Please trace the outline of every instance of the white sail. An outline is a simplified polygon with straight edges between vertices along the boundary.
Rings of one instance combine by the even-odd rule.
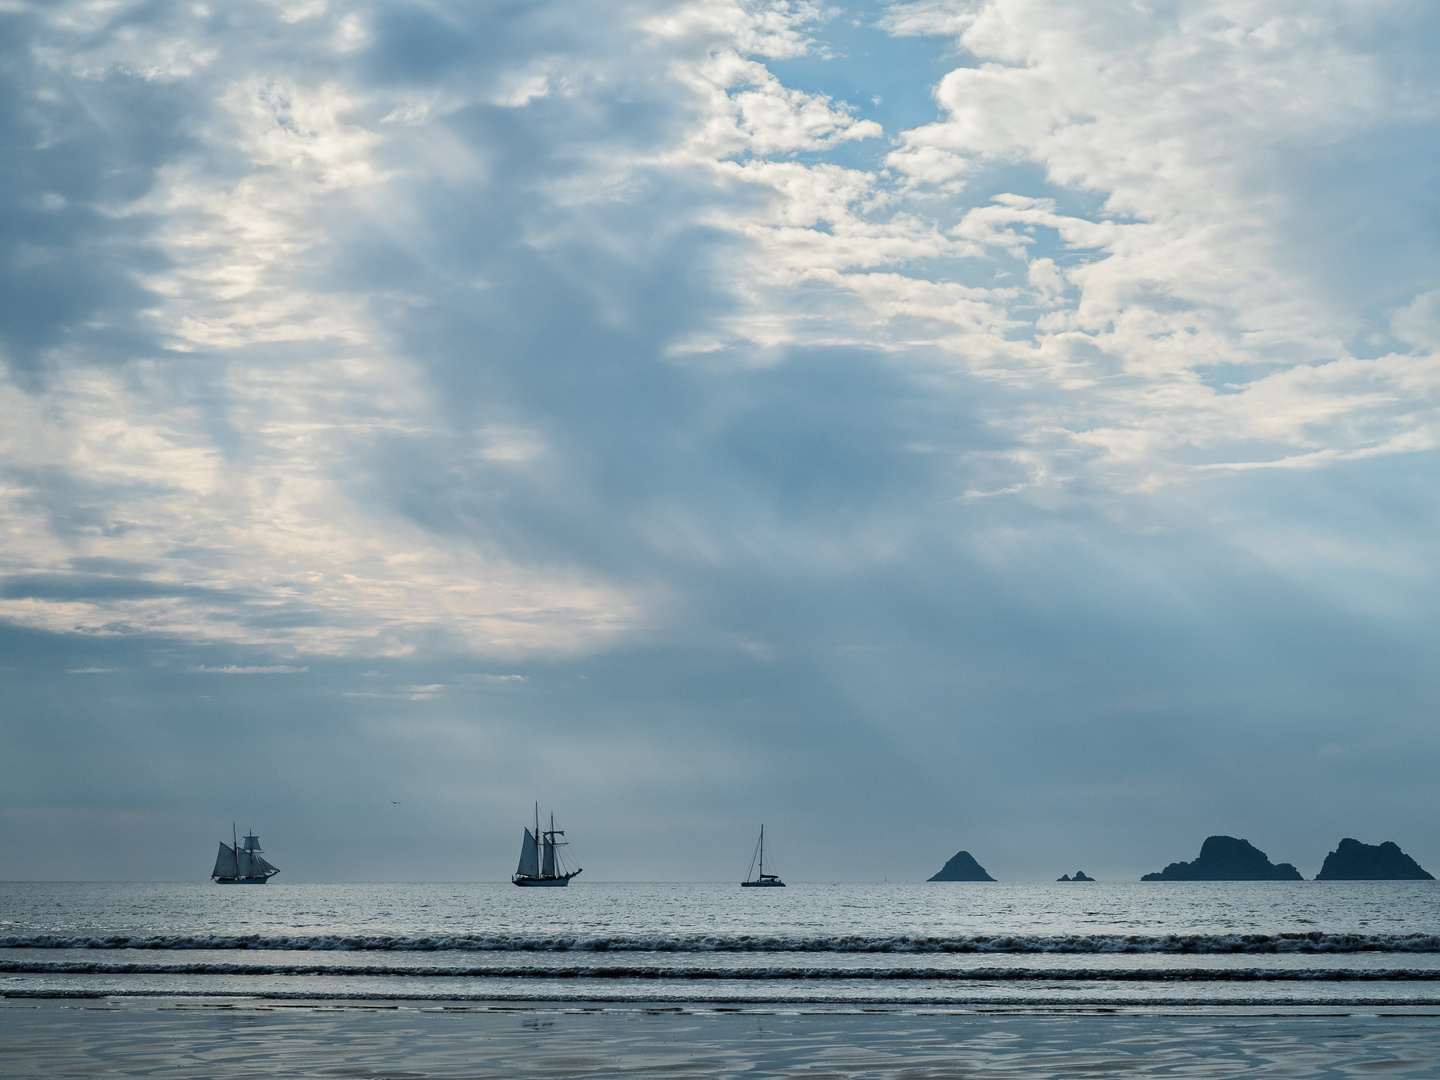
[[[552,836],[546,835],[544,839],[544,847],[542,876],[551,877],[556,875],[555,856],[555,845]]]
[[[238,868],[238,872],[237,876],[241,878],[246,878],[257,876],[253,866],[253,857],[250,851],[242,848],[236,853]]]
[[[278,868],[275,867],[262,857],[258,855],[252,855],[252,867],[253,873],[257,876],[278,873]]]
[[[527,827],[524,831],[524,837],[517,875],[533,877],[538,876],[539,868],[538,845],[535,837]]]
[[[235,878],[238,874],[236,854],[234,849],[222,842],[219,846],[219,852],[212,877]]]

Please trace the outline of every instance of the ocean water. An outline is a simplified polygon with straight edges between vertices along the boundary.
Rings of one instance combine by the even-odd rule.
[[[734,884],[613,884],[577,881],[565,889],[518,889],[506,884],[286,884],[276,881],[264,886],[118,883],[0,883],[0,992],[9,997],[74,995],[241,996],[280,998],[747,1003],[1173,1008],[1193,1006],[1440,1008],[1440,882],[989,884],[792,884],[784,890],[743,889]]]

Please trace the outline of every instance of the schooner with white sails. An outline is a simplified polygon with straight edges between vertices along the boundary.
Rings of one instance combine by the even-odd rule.
[[[258,836],[248,833],[242,848],[234,834],[234,824],[232,823],[232,845],[225,845],[221,840],[216,863],[211,876],[218,883],[266,884],[268,879],[281,871],[262,857]]]
[[[521,854],[517,871],[511,878],[513,884],[524,887],[567,886],[570,879],[582,872],[581,867],[569,872],[558,850],[568,843],[555,838],[565,836],[564,831],[555,828],[553,812],[550,817],[550,828],[542,832],[539,826],[538,802],[535,809],[535,824],[533,832],[529,827],[525,827]]]

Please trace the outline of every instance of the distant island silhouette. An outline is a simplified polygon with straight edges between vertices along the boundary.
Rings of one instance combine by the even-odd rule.
[[[1388,841],[1378,845],[1369,845],[1350,838],[1340,840],[1336,850],[1328,854],[1316,880],[1435,880],[1433,875],[1424,870],[1413,858],[1405,854],[1394,842]]]
[[[1255,847],[1247,840],[1226,836],[1210,836],[1203,842],[1199,857],[1192,862],[1180,862],[1169,864],[1164,870],[1142,876],[1141,881],[1299,881],[1304,878],[1295,867],[1288,863],[1272,864],[1266,854]]]
[[[1093,882],[1095,879],[1085,874],[1083,871],[1077,870],[1073,877],[1069,875],[1064,875],[1056,880],[1060,882]]]
[[[932,882],[963,881],[991,882],[995,881],[973,857],[969,852],[962,850],[950,859],[946,863],[938,873],[927,880]]]

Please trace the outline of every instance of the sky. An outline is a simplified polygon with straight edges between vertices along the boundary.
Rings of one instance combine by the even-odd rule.
[[[769,866],[794,881],[923,880],[963,848],[1001,880],[1134,879],[1229,833],[1312,875],[1342,837],[1394,842],[1440,874],[1440,530],[1440,9],[1425,0],[790,0],[0,0],[0,879],[205,880],[218,840],[253,827],[284,881],[505,880],[536,802],[569,833],[571,860],[597,881],[740,879],[764,822]]]

